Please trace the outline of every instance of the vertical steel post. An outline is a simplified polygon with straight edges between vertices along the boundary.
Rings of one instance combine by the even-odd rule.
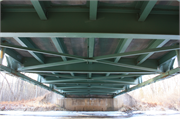
[[[178,67],[180,67],[180,50],[176,50],[177,59],[178,63]]]

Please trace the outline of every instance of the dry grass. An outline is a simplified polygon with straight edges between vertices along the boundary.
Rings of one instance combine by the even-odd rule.
[[[56,104],[48,103],[50,102],[45,102],[43,101],[46,96],[47,95],[49,94],[48,92],[47,94],[43,96],[37,97],[39,98],[35,98],[28,100],[24,100],[18,101],[8,102],[6,101],[0,102],[0,110],[2,111],[9,110],[20,111],[18,110],[25,111],[51,111],[49,110],[58,111],[62,111],[66,110],[62,108]]]
[[[148,104],[155,104],[157,108],[158,107],[164,108],[164,110],[168,109],[179,110],[180,112],[180,75],[176,75],[176,76],[155,83],[142,88],[128,93],[130,95],[135,99],[140,102],[142,102],[143,103],[139,104],[141,106],[141,110],[146,109],[152,107],[152,106]],[[144,78],[150,79],[154,76],[148,76]],[[144,103],[145,105],[142,104]],[[145,106],[146,105],[148,106]]]

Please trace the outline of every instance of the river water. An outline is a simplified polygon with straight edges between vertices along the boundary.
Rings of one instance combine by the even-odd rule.
[[[132,119],[161,119],[159,118],[166,119],[180,119],[180,112],[178,111],[169,110],[167,111],[136,111],[125,113],[126,112],[114,111],[95,111],[97,112],[89,111],[54,111],[40,112],[16,111],[0,111],[0,119],[37,119],[75,119],[97,119],[101,118],[108,119],[112,119],[116,118],[121,119],[127,119],[125,118]]]

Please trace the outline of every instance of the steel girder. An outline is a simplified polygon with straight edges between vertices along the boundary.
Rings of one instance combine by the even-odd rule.
[[[73,7],[65,8],[55,8],[44,6],[44,2],[36,0],[31,0],[33,8],[23,8],[13,7],[9,8],[3,7],[2,12],[4,13],[1,25],[2,32],[1,32],[0,37],[12,37],[24,47],[2,44],[0,46],[7,49],[6,52],[10,56],[21,63],[25,63],[25,67],[18,68],[19,71],[28,72],[35,72],[45,76],[46,80],[40,80],[40,82],[34,82],[26,77],[30,81],[41,86],[41,82],[50,83],[50,87],[44,87],[49,90],[49,88],[57,93],[52,83],[56,83],[59,89],[63,89],[63,87],[67,94],[75,94],[79,95],[86,94],[106,94],[110,93],[116,96],[125,92],[136,89],[164,77],[172,74],[175,72],[179,72],[177,68],[167,72],[169,74],[160,74],[158,77],[143,83],[138,77],[143,74],[162,73],[159,67],[160,67],[168,63],[172,64],[176,55],[179,56],[179,49],[178,45],[166,47],[161,47],[163,46],[172,39],[180,40],[179,31],[178,9],[174,7],[175,10],[166,10],[171,8],[169,7],[165,10],[160,10],[158,5],[155,5],[158,0],[152,1],[137,2],[134,10],[127,8],[128,9],[104,8],[98,7],[99,3],[98,1],[90,1],[89,8],[77,8]],[[88,57],[82,57],[73,55],[65,54],[61,45],[59,38],[67,38],[65,37],[78,38],[88,38]],[[94,47],[96,38],[117,38],[122,40],[117,49],[117,54],[93,57]],[[58,52],[52,52],[36,49],[34,45],[27,40],[28,37],[36,37],[40,38],[45,37],[51,38],[55,47]],[[157,39],[145,49],[139,51],[125,52],[129,45],[133,39]],[[26,51],[31,53],[39,62],[33,60],[30,63],[31,58],[28,60],[11,49]],[[169,51],[162,58],[150,61],[149,58],[153,53]],[[62,57],[55,61],[44,62],[43,54]],[[124,62],[124,57],[133,56],[138,56],[139,56],[134,63],[127,61]],[[122,89],[122,87],[126,90],[116,94],[109,91],[106,93],[105,89],[114,90]],[[3,66],[3,69],[17,74],[22,77],[24,76],[13,70]],[[132,88],[128,88],[130,84],[140,84]],[[71,73],[71,75],[57,74],[55,73]],[[89,77],[82,75],[81,73],[87,73]],[[99,93],[97,90],[93,91],[94,88],[101,89]],[[89,18],[86,16],[87,12],[89,12]],[[114,57],[114,62],[109,60]],[[40,21],[37,17],[37,13],[40,18]],[[101,75],[106,73],[106,77]],[[117,87],[116,85],[120,85],[121,88]],[[137,13],[139,17],[137,20]],[[41,20],[47,20],[42,22]],[[48,19],[47,16],[47,11],[48,13]]]

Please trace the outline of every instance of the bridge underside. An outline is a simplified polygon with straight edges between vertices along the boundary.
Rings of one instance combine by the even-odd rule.
[[[176,74],[180,72],[180,67],[173,69],[174,60],[177,56],[179,66],[180,66],[179,51],[179,42],[180,38],[179,33],[179,1],[98,1],[96,0],[92,1],[80,0],[68,2],[64,1],[54,1],[56,0],[47,1],[29,0],[25,1],[1,1],[1,31],[0,35],[1,39],[1,70],[12,74],[32,83],[57,93],[66,97],[115,97],[119,95],[139,88]],[[159,74],[158,76],[145,82],[142,82],[142,75],[147,75],[150,74]],[[39,75],[37,81],[26,76],[21,72],[30,73],[35,73]],[[9,66],[2,65],[2,60],[5,56]],[[135,86],[130,88],[131,84]],[[48,86],[43,84],[50,84]]]

